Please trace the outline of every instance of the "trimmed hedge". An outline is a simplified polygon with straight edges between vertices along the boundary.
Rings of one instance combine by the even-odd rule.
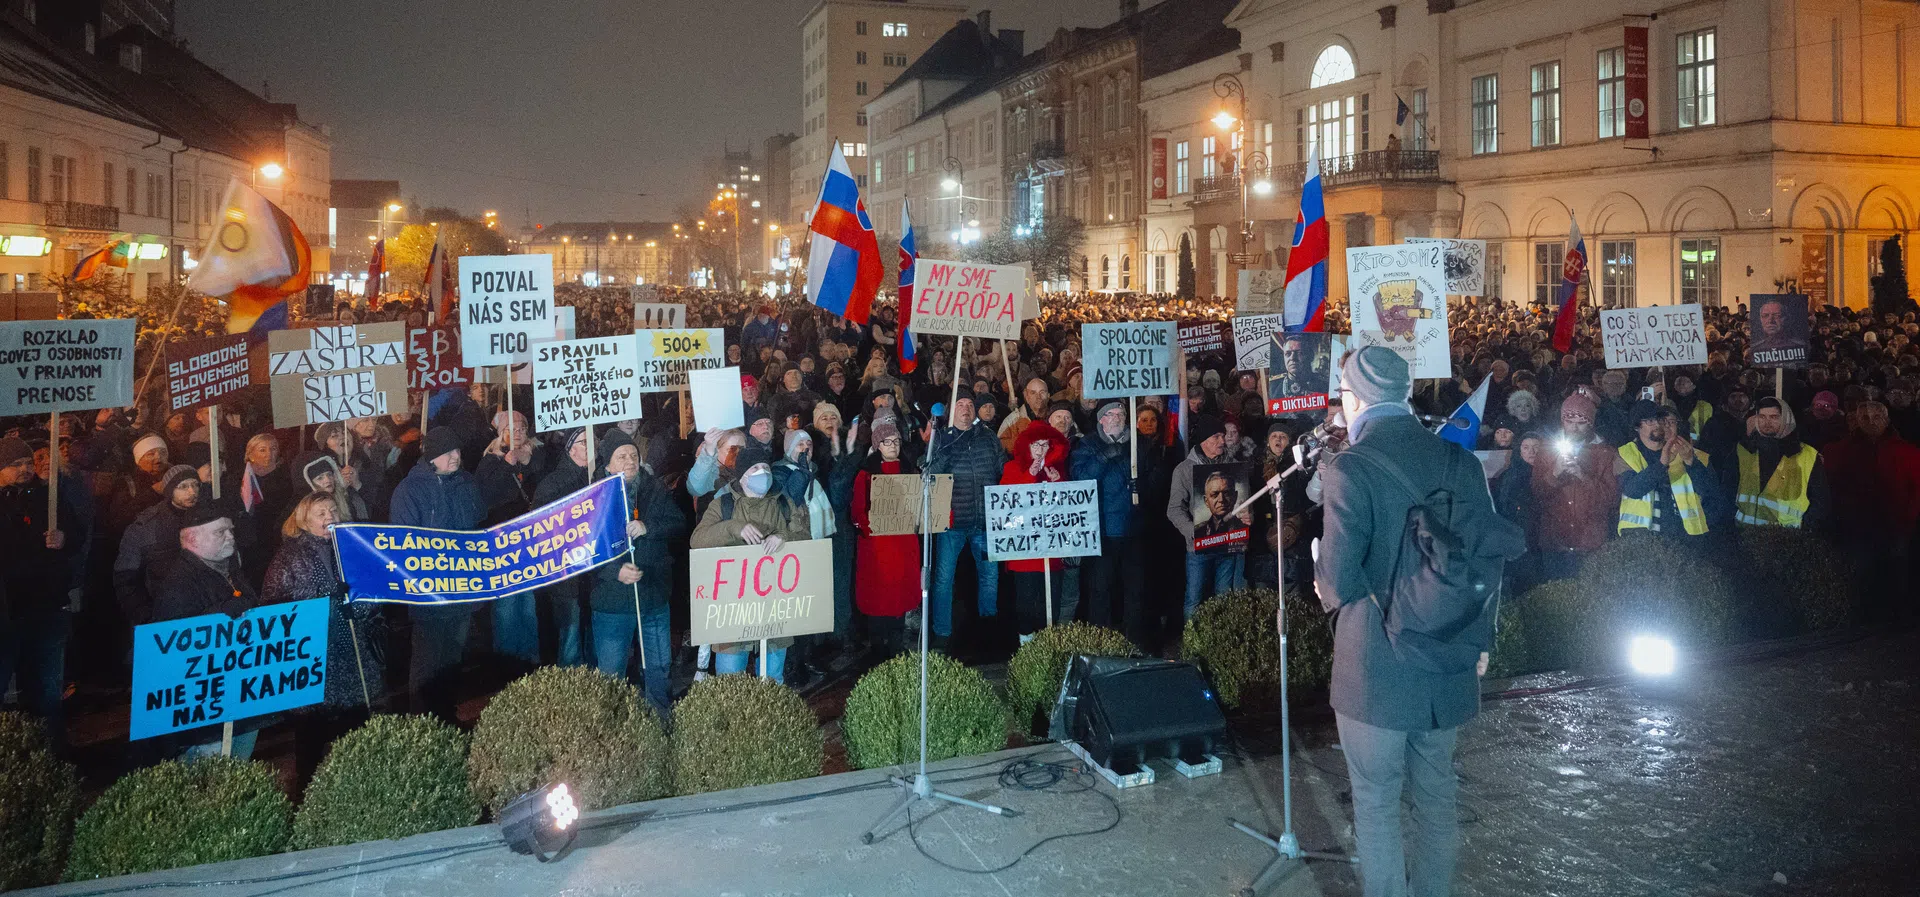
[[[1276,594],[1269,589],[1242,589],[1224,593],[1205,601],[1187,623],[1182,639],[1185,658],[1204,666],[1223,705],[1235,708],[1248,697],[1249,689],[1279,687],[1279,640],[1275,630]],[[1288,680],[1290,687],[1318,687],[1330,681],[1333,651],[1332,630],[1326,614],[1310,599],[1296,589],[1286,602],[1289,658]]]
[[[1514,596],[1503,596],[1497,620],[1494,644],[1490,654],[1487,678],[1507,678],[1534,670],[1520,603]]]
[[[294,820],[291,847],[297,850],[384,839],[398,839],[422,833],[472,825],[480,819],[480,809],[467,783],[467,736],[459,730],[428,716],[378,715],[333,743],[306,791]]]
[[[585,667],[543,667],[511,683],[488,703],[475,727],[467,767],[474,797],[493,814],[522,793],[552,782],[566,782],[580,809],[586,811],[669,795],[669,747],[663,726],[636,691],[626,680]]]
[[[850,766],[861,770],[917,761],[919,730],[919,652],[900,654],[869,671],[858,681],[847,700],[840,726]],[[1001,750],[1008,742],[1008,710],[980,673],[940,653],[928,654],[928,761]]]
[[[1135,656],[1141,652],[1123,635],[1111,629],[1078,622],[1070,622],[1041,629],[1029,642],[1018,649],[1008,664],[1007,676],[1014,721],[1017,728],[1027,728],[1036,712],[1052,706],[1058,695],[1069,658],[1078,654],[1121,656]]]
[[[278,788],[274,771],[264,763],[217,757],[182,762],[169,761],[131,773],[113,784],[79,820],[75,828],[72,856],[64,877],[70,882],[263,856],[280,852],[288,845],[292,816],[291,802]]]
[[[1577,578],[1541,584],[1521,599],[1529,667],[1536,670],[1618,666],[1628,639],[1639,632],[1662,633],[1684,649],[1721,644],[1731,636],[1735,603],[1731,584],[1721,571],[1685,549],[1671,545],[1657,537],[1636,535],[1613,541],[1588,558]]]
[[[1831,544],[1803,530],[1774,526],[1749,526],[1738,530],[1742,564],[1738,579],[1742,600],[1744,629],[1753,636],[1766,637],[1833,628],[1849,623],[1855,612],[1855,595],[1852,584],[1853,572],[1839,551]]]
[[[80,793],[74,767],[54,757],[41,720],[23,713],[0,712],[0,892],[55,883],[65,864]]]
[[[673,778],[678,794],[690,794],[776,783],[820,775],[824,760],[824,741],[818,718],[796,691],[772,680],[741,674],[715,676],[696,683],[674,707],[674,730],[671,740]]]

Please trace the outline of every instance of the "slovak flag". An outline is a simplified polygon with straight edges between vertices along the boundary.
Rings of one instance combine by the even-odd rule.
[[[917,368],[916,349],[910,326],[917,256],[916,242],[907,202],[903,199],[901,220],[902,234],[899,245],[900,265],[899,269],[897,353],[901,373],[913,373]]]
[[[1565,353],[1571,350],[1574,332],[1578,316],[1577,303],[1578,289],[1585,276],[1587,261],[1583,237],[1570,211],[1570,236],[1563,264],[1562,281],[1558,288],[1557,297],[1559,308],[1555,321],[1552,345],[1557,352]]]
[[[818,201],[810,219],[811,241],[808,263],[808,295],[810,303],[857,324],[866,324],[884,273],[876,235],[859,195],[858,187],[837,141],[833,146]]]
[[[1441,426],[1438,435],[1471,451],[1476,450],[1484,417],[1489,394],[1490,377],[1483,377],[1482,381],[1469,398],[1456,409],[1445,424]]]
[[[1328,288],[1329,236],[1316,147],[1310,144],[1306,164],[1306,170],[1295,227],[1288,256],[1283,309],[1286,329],[1292,331],[1325,332],[1325,302]]]

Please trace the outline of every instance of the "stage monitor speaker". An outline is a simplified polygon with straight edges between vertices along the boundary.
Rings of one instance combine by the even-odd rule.
[[[1226,731],[1225,718],[1204,676],[1191,664],[1156,659],[1077,655],[1069,662],[1050,722],[1050,735],[1055,741],[1076,741],[1099,764],[1119,775],[1129,775],[1151,758],[1176,758],[1198,766]]]

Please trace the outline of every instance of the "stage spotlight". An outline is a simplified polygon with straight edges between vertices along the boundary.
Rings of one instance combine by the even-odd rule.
[[[1658,636],[1638,635],[1631,639],[1628,648],[1628,657],[1630,665],[1635,672],[1651,676],[1665,676],[1674,672],[1676,665],[1676,648],[1670,640]]]
[[[565,783],[535,789],[517,797],[502,810],[499,819],[501,834],[508,846],[517,853],[533,855],[542,862],[549,862],[553,855],[570,844],[574,835],[573,823],[579,818],[579,812]]]

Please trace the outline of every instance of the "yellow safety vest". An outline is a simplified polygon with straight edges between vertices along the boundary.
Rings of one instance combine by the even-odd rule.
[[[1695,405],[1688,418],[1688,423],[1690,440],[1696,443],[1700,441],[1705,425],[1713,415],[1713,408],[1709,403],[1703,400],[1696,400]]]
[[[1814,466],[1819,456],[1814,448],[1803,444],[1798,454],[1783,456],[1763,489],[1760,480],[1758,455],[1743,445],[1738,446],[1739,483],[1736,503],[1738,523],[1748,525],[1774,525],[1799,528],[1810,505],[1808,490]]]
[[[1670,465],[1668,471],[1670,488],[1685,531],[1690,535],[1704,535],[1709,530],[1699,496],[1695,490],[1685,465]],[[1638,497],[1621,497],[1617,531],[1623,534],[1631,529],[1650,529],[1653,512],[1653,503],[1649,494]],[[1637,439],[1618,448],[1618,454],[1635,473],[1645,470],[1649,462],[1643,454]],[[1695,454],[1703,464],[1707,463],[1707,454],[1696,449]]]

